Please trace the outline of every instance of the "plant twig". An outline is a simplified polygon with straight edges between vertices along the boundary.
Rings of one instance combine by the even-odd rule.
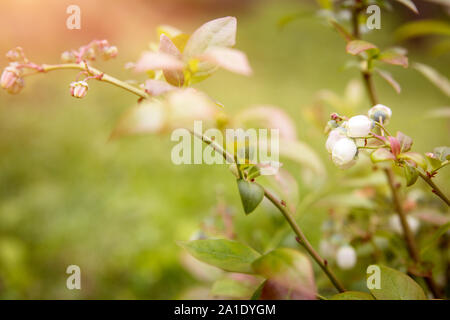
[[[298,241],[305,249],[309,254],[319,265],[339,292],[344,292],[345,290],[343,286],[328,266],[327,262],[314,249],[307,239],[293,217],[288,210],[285,203],[276,198],[275,196],[262,186],[264,192],[264,196],[278,208],[285,218],[296,235]],[[190,130],[193,135],[212,147],[217,152],[221,154],[228,163],[236,163],[234,157],[222,147],[207,137],[197,132]]]
[[[288,210],[286,206],[271,193],[267,189],[263,188],[265,197],[275,205],[283,215],[297,236],[297,240],[305,249],[321,268],[339,292],[344,292],[346,291],[344,287],[337,278],[332,271],[328,266],[327,261],[320,256],[311,245],[305,236],[293,217]]]
[[[415,263],[419,265],[421,264],[421,260],[414,237],[409,227],[402,205],[395,183],[393,173],[391,167],[384,170],[390,187],[396,212],[399,216],[406,244],[407,244],[408,253]],[[371,70],[367,70],[362,72],[362,74],[368,95],[373,106],[374,105],[378,104],[378,99],[373,81]],[[429,269],[429,274],[423,277],[431,293],[436,297],[440,297],[440,291],[435,283],[430,270]],[[355,9],[353,12],[353,22],[358,21],[359,11]],[[358,36],[358,24],[353,23],[353,34]],[[434,184],[431,180],[425,182],[429,183],[430,182]]]
[[[47,65],[45,64],[41,66],[42,70],[36,73],[68,69],[86,71],[91,75],[97,77],[96,79],[100,81],[106,82],[126,90],[140,97],[141,98],[146,99],[150,96],[143,90],[135,87],[127,83],[109,75],[104,73],[97,69],[92,67],[88,67],[83,63],[75,64],[77,63],[70,63],[66,64]]]
[[[431,178],[418,171],[420,177],[432,188],[432,192],[435,194],[444,201],[447,205],[448,206],[450,206],[450,201],[446,196],[440,189],[432,180]]]

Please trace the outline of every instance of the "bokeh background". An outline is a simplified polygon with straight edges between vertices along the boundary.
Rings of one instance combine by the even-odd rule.
[[[93,83],[85,100],[77,100],[70,97],[68,86],[77,72],[60,71],[27,79],[26,87],[20,95],[12,96],[0,91],[0,299],[80,299],[162,299],[206,297],[211,274],[195,267],[195,263],[184,254],[177,241],[189,239],[217,213],[217,208],[225,203],[234,218],[237,237],[259,249],[262,242],[272,237],[275,228],[284,224],[269,206],[263,206],[248,218],[243,215],[235,182],[224,166],[174,166],[170,160],[170,151],[173,144],[167,136],[142,136],[109,141],[109,136],[119,116],[137,101],[133,95],[102,83]],[[308,142],[324,161],[329,178],[340,182],[346,175],[332,166],[324,147],[326,137],[310,118],[322,108],[317,103],[317,91],[327,89],[342,95],[350,80],[361,78],[357,70],[343,68],[349,58],[345,53],[343,40],[329,27],[309,13],[318,9],[314,1],[189,0],[125,1],[1,0],[0,5],[0,54],[20,44],[30,59],[39,63],[57,63],[62,51],[78,47],[94,39],[107,39],[119,48],[119,55],[115,60],[98,63],[101,69],[121,79],[140,77],[123,68],[126,62],[135,61],[150,42],[157,39],[155,28],[161,24],[168,24],[190,32],[205,22],[221,16],[232,15],[238,18],[237,47],[247,53],[254,72],[249,78],[220,71],[213,77],[197,86],[225,105],[229,114],[252,105],[267,104],[279,106],[293,118],[298,127],[298,138]],[[449,99],[415,70],[396,67],[388,68],[404,88],[400,96],[381,79],[376,80],[381,101],[393,109],[394,114],[390,127],[412,135],[416,151],[426,152],[437,146],[449,144],[449,119],[425,117],[428,110],[449,105]],[[365,36],[382,47],[398,44],[392,36],[397,27],[408,20],[430,18],[449,19],[442,9],[427,2],[415,1],[422,13],[418,18],[405,9],[394,4],[395,12],[382,12],[382,29]],[[443,54],[437,57],[429,54],[434,38],[420,38],[400,44],[408,48],[410,59],[431,65],[445,75],[450,75],[450,54]],[[326,214],[319,208],[312,208],[301,223],[315,246],[320,239],[317,232]],[[82,273],[82,291],[66,289],[66,267],[72,264],[80,265]],[[66,30],[66,7],[74,3],[81,7],[81,30]],[[310,187],[301,178],[299,165],[287,162],[287,166],[298,180],[300,199]],[[306,12],[305,16],[280,29],[277,23],[282,17],[296,12]],[[450,193],[449,175],[445,174],[437,180]],[[359,104],[362,111],[370,106],[365,97]],[[0,58],[0,66],[7,66],[3,53]]]

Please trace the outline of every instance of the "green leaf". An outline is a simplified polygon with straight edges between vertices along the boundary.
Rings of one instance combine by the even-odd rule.
[[[433,152],[436,156],[436,157],[442,161],[449,160],[450,160],[450,147],[444,146],[440,147],[438,147],[433,150]]]
[[[272,251],[254,261],[252,265],[254,272],[268,279],[265,284],[261,294],[261,299],[315,299],[317,291],[314,280],[314,274],[310,260],[302,253],[293,249],[285,248],[281,248]]]
[[[400,144],[401,148],[401,152],[406,152],[410,150],[413,143],[413,142],[412,138],[399,131],[398,131],[396,135],[396,137]]]
[[[378,48],[373,44],[369,42],[362,40],[354,40],[352,41],[351,41],[347,44],[346,49],[347,53],[354,55],[357,55],[363,52],[365,52],[373,49],[378,50]]]
[[[383,148],[380,148],[371,153],[370,157],[373,163],[374,162],[375,163],[384,161],[395,160],[395,158],[393,154],[387,149]]]
[[[245,213],[248,214],[254,211],[259,204],[263,200],[264,194],[264,190],[259,184],[250,182],[241,179],[237,181],[238,187],[241,199],[244,209]]]
[[[425,294],[422,288],[411,278],[405,274],[394,269],[381,265],[379,265],[381,273],[380,276],[381,278],[380,289],[369,289],[374,297],[379,300],[426,300]]]
[[[261,298],[262,292],[263,289],[267,281],[266,279],[265,281],[263,281],[253,293],[251,297],[251,300],[259,300]]]
[[[405,165],[404,168],[404,172],[407,184],[407,186],[411,186],[412,185],[416,182],[418,177],[418,173],[416,169],[415,168],[408,165]]]
[[[399,41],[415,37],[429,35],[450,35],[450,23],[445,21],[431,20],[418,20],[403,25],[395,31],[395,36]]]
[[[400,93],[401,91],[401,87],[398,82],[394,79],[390,73],[386,71],[378,69],[376,69],[377,73],[392,86],[397,93]]]
[[[186,44],[183,54],[185,61],[189,61],[202,55],[211,47],[231,47],[235,45],[237,21],[235,17],[224,17],[207,22],[195,31],[191,36]],[[200,62],[197,68],[197,73],[202,74],[210,74],[215,68],[214,64],[207,62]]]
[[[347,292],[340,293],[333,296],[330,300],[376,300],[369,294],[364,292],[352,291],[345,291]]]
[[[348,32],[345,28],[336,21],[334,20],[329,20],[329,21],[331,24],[342,37],[348,42],[349,42],[355,39],[354,38],[352,34]]]
[[[229,272],[248,273],[252,273],[251,265],[253,261],[260,257],[260,254],[253,249],[239,242],[225,239],[207,239],[203,240],[195,240],[187,242],[180,242],[180,245],[186,249],[194,257],[201,261]]]
[[[405,55],[397,51],[393,50],[387,50],[380,53],[380,55],[376,58],[379,60],[388,64],[401,66],[405,68],[407,68],[409,64],[408,59]]]
[[[419,166],[424,170],[428,169],[427,168],[427,163],[425,157],[418,153],[414,152],[404,152],[406,153],[402,153],[397,157],[400,159],[404,159],[412,161]]]
[[[419,12],[415,4],[410,0],[395,0],[398,2],[409,8],[412,11],[417,14],[419,14]]]
[[[241,279],[236,279],[228,277],[215,281],[212,287],[211,292],[212,295],[222,297],[227,297],[237,299],[249,299],[253,294],[259,285],[259,282],[244,281]]]
[[[443,92],[448,96],[450,96],[450,82],[447,77],[446,77],[431,67],[423,64],[418,63],[414,63],[413,67],[421,73],[430,81]]]
[[[439,239],[442,236],[449,230],[450,230],[450,222],[449,222],[440,226],[436,232],[428,239],[422,247],[420,254],[423,255],[427,252],[427,250],[431,248]]]

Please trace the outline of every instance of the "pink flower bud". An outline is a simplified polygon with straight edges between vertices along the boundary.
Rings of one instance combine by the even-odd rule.
[[[8,51],[6,55],[6,58],[11,61],[16,61],[20,60],[21,57],[18,51],[14,49],[12,49]]]
[[[61,55],[61,60],[66,63],[76,62],[76,58],[73,52],[68,51],[64,51]]]
[[[1,75],[0,84],[2,88],[7,90],[10,93],[18,93],[22,88],[24,84],[23,79],[20,78],[21,74],[22,74],[21,70],[17,68],[16,63],[11,63],[10,66],[6,67]]]
[[[70,91],[72,96],[78,98],[82,98],[86,96],[88,89],[88,83],[85,81],[78,81],[76,82],[72,82],[70,85]]]
[[[104,48],[102,54],[103,59],[107,60],[111,58],[115,58],[117,56],[118,52],[118,50],[116,46],[109,46]]]

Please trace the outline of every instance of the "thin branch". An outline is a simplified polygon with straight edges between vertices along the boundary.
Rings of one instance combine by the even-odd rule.
[[[450,201],[446,196],[440,189],[432,180],[431,178],[425,175],[418,171],[420,177],[432,188],[432,192],[438,196],[440,198],[448,205],[446,206],[450,206]]]
[[[77,63],[71,63],[67,64],[47,65],[42,65],[42,71],[38,71],[35,73],[46,72],[68,69],[85,71],[89,73],[90,75],[95,76],[97,80],[109,83],[115,86],[119,87],[128,91],[144,99],[149,98],[149,95],[143,90],[135,87],[127,83],[109,75],[104,73],[97,69],[89,66],[83,63],[75,64]]]
[[[298,241],[305,249],[309,254],[319,265],[339,292],[344,292],[345,290],[343,286],[334,274],[329,268],[327,262],[314,249],[307,239],[293,217],[288,210],[285,203],[276,198],[275,196],[262,186],[264,192],[264,196],[278,208],[285,218],[291,227],[291,228],[297,236]],[[193,135],[212,147],[217,152],[222,155],[227,162],[236,164],[234,157],[221,146],[216,143],[209,138],[197,132],[190,130]]]

